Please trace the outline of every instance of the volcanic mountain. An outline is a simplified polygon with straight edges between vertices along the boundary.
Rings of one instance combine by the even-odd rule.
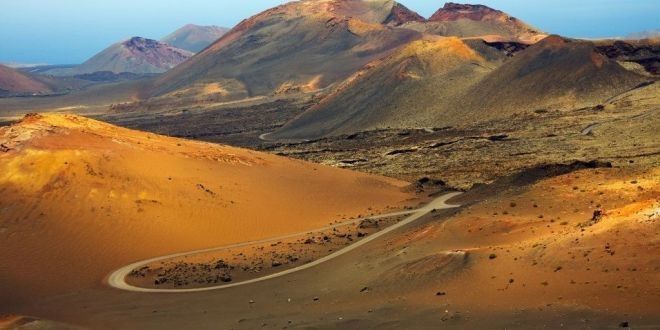
[[[57,73],[63,75],[73,75],[88,74],[107,71],[117,74],[121,73],[150,74],[162,73],[176,66],[185,61],[193,55],[191,52],[173,47],[167,44],[153,40],[139,37],[134,37],[128,40],[114,44],[94,56],[82,64],[67,72]]]
[[[229,31],[229,29],[216,26],[202,26],[191,24],[187,24],[172,33],[161,40],[161,42],[168,44],[177,48],[186,50],[195,53],[199,52],[217,40]]]
[[[516,18],[498,10],[482,5],[459,4],[449,2],[436,12],[424,23],[413,22],[404,26],[422,31],[447,36],[470,37],[482,37],[487,38],[491,41],[519,41],[529,43],[533,43],[545,36],[537,29]]]
[[[6,310],[23,299],[46,294],[93,286],[110,271],[129,262],[161,255],[302,232],[325,226],[331,221],[384,210],[389,206],[400,206],[413,195],[401,189],[408,184],[397,180],[293,160],[267,154],[220,145],[183,140],[134,131],[71,115],[30,115],[14,126],[0,127],[0,265],[12,265],[0,271],[0,310]]]
[[[52,91],[50,87],[36,78],[30,75],[8,67],[6,66],[0,65],[0,96],[20,95],[31,94],[44,94]]]
[[[383,23],[394,26],[400,26],[407,23],[414,22],[425,22],[426,20],[424,17],[413,11],[409,9],[403,5],[395,2],[391,10],[391,14]]]
[[[454,107],[444,114],[439,113],[438,120],[456,123],[466,119],[472,120],[478,116],[479,120],[503,118],[514,114],[553,110],[566,110],[597,106],[611,98],[643,84],[647,78],[627,70],[616,62],[599,53],[592,42],[567,40],[558,36],[551,36],[519,53],[473,86],[461,99],[465,101],[463,108]]]
[[[291,2],[271,9],[243,21],[221,38],[189,61],[165,74],[157,80],[153,89],[153,94],[160,95],[183,89],[201,90],[210,84],[219,84],[221,88],[228,89],[230,95],[262,95],[280,91],[306,91],[320,89],[345,79],[367,63],[384,55],[399,46],[421,37],[421,33],[388,25],[398,25],[411,20],[420,20],[420,16],[391,0],[304,0]]]
[[[566,40],[556,36],[551,36],[528,48],[500,43],[488,43],[482,40],[460,40],[456,38],[438,38],[417,41],[402,47],[385,59],[374,61],[342,84],[315,106],[269,136],[284,139],[307,139],[386,127],[440,127],[507,117],[519,113],[532,113],[538,110],[564,110],[595,106],[646,81],[645,77],[627,70],[614,61],[599,53],[591,42]]]
[[[463,41],[455,37],[428,36],[424,39],[412,42],[402,47],[387,57],[374,61],[344,82],[317,105],[286,125],[281,130],[270,135],[271,138],[285,138],[294,139],[317,138],[328,134],[333,135],[377,128],[404,126],[422,126],[431,124],[429,120],[438,109],[438,105],[447,104],[488,73],[488,60],[470,47]]]

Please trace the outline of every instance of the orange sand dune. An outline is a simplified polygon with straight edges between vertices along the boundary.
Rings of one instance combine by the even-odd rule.
[[[412,203],[410,194],[402,190],[406,183],[391,179],[327,167],[231,147],[182,140],[134,131],[71,115],[31,115],[15,126],[0,129],[0,271],[0,311],[33,295],[62,292],[99,283],[108,272],[129,262],[161,255],[269,237],[321,227],[335,220],[375,212]]]
[[[660,169],[654,168],[646,170],[604,169],[580,171],[544,180],[519,192],[503,193],[466,209],[449,221],[419,229],[411,238],[402,238],[400,244],[408,244],[409,240],[417,243],[416,251],[422,252],[427,258],[444,255],[452,251],[462,251],[466,253],[464,268],[440,279],[436,273],[404,267],[405,271],[423,273],[438,279],[432,284],[452,293],[446,300],[455,310],[467,309],[471,311],[506,312],[529,310],[544,311],[552,308],[585,309],[621,315],[656,317],[660,303],[660,184]],[[414,295],[421,304],[436,300],[428,296],[429,288],[423,286]],[[603,211],[603,216],[592,221],[595,210]]]

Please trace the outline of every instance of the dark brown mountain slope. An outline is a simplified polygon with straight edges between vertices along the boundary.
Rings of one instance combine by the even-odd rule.
[[[31,94],[44,94],[52,92],[51,88],[44,83],[33,77],[27,74],[11,68],[1,65],[0,66],[0,96],[20,95]]]
[[[552,36],[528,48],[520,47],[513,50],[502,45],[475,40],[464,41],[442,38],[431,41],[417,41],[403,47],[393,55],[381,61],[375,61],[344,83],[316,106],[301,115],[270,136],[275,139],[308,139],[380,128],[435,127],[466,124],[507,117],[520,113],[532,113],[536,111],[564,110],[595,106],[610,98],[644,83],[648,78],[632,73],[596,51],[592,42],[568,41],[556,36]]]
[[[271,138],[304,139],[321,137],[327,134],[333,135],[377,128],[408,126],[422,127],[430,125],[429,121],[439,109],[456,103],[456,97],[489,72],[488,67],[493,65],[485,58],[455,36],[450,38],[430,36],[425,39],[412,42],[402,47],[391,55],[371,63],[343,83],[319,104],[288,124],[281,130],[271,135]]]
[[[292,90],[315,90],[343,80],[367,63],[386,54],[394,48],[421,37],[419,32],[391,27],[382,24],[400,22],[416,15],[390,0],[305,0],[288,3],[268,10],[242,22],[219,40],[189,61],[174,69],[158,79],[153,89],[153,95],[161,95],[185,88],[191,93],[201,92],[209,84],[219,84],[218,88],[227,89],[228,98],[246,93],[251,96],[268,94],[275,91]]]
[[[631,89],[645,82],[646,78],[626,70],[616,62],[597,52],[593,43],[585,41],[570,41],[557,36],[551,36],[521,52],[471,88],[462,98],[465,102],[463,107],[453,109],[446,113],[438,113],[437,120],[457,123],[507,117],[513,114],[552,110],[565,110],[596,106],[615,96]]]
[[[606,56],[611,59],[617,60],[621,64],[630,66],[632,62],[641,65],[646,74],[655,75],[660,75],[660,38],[652,38],[654,39],[631,40],[605,40],[596,42],[598,52]]]

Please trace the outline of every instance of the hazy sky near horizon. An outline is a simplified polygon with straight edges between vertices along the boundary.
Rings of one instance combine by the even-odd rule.
[[[286,1],[280,0],[251,0],[245,1],[223,0],[45,0],[0,0],[0,63],[14,62],[23,63],[79,64],[111,44],[135,36],[159,39],[187,23],[232,27],[243,19]],[[561,0],[541,1],[519,0],[481,0],[464,2],[484,4],[504,11],[545,31],[571,37],[593,38],[621,36],[636,32],[659,29],[660,0]],[[427,18],[446,1],[424,0],[398,0]]]

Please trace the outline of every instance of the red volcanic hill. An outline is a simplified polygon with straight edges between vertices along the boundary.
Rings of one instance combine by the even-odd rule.
[[[304,0],[291,2],[265,11],[243,21],[217,41],[189,61],[160,77],[154,84],[150,94],[156,97],[176,92],[178,96],[194,96],[211,87],[225,91],[224,99],[230,100],[250,96],[266,95],[292,91],[311,91],[325,88],[346,79],[366,64],[389,54],[395,49],[412,41],[421,39],[427,34],[450,36],[484,38],[491,41],[510,41],[534,43],[544,36],[535,29],[503,12],[479,5],[462,5],[448,3],[428,20],[393,0]]]
[[[516,20],[514,19],[510,19],[504,12],[482,5],[476,5],[452,3],[445,3],[444,7],[435,12],[428,20],[433,22],[456,21],[462,19],[467,19],[475,21],[494,20],[502,21],[511,20]]]
[[[116,73],[131,72],[129,73],[143,74],[162,73],[172,68],[185,61],[193,55],[191,52],[173,47],[173,46],[154,40],[138,37],[133,37],[131,39],[112,45],[88,60],[73,70],[75,74],[84,74],[105,71]]]
[[[280,90],[284,87],[300,90],[315,90],[343,80],[367,63],[386,54],[400,45],[420,38],[420,32],[385,25],[396,25],[413,20],[421,20],[420,16],[391,0],[302,0],[288,3],[265,11],[242,22],[216,42],[187,62],[164,75],[155,82],[152,95],[161,95],[182,89],[202,90],[208,84],[218,84],[232,95],[264,95]]]
[[[520,41],[528,43],[533,43],[541,39],[545,35],[535,28],[518,19],[498,10],[482,5],[460,4],[450,2],[445,4],[444,7],[435,12],[423,25],[413,24],[408,27],[436,34],[447,36],[470,37],[485,37],[493,41],[500,41],[504,40],[513,41]]]
[[[398,26],[406,23],[413,22],[425,22],[426,19],[417,13],[409,9],[403,5],[396,2],[392,8],[390,16],[383,22],[389,25]]]
[[[21,94],[44,94],[52,92],[51,88],[44,83],[29,75],[8,67],[0,65],[0,96],[5,96]]]

